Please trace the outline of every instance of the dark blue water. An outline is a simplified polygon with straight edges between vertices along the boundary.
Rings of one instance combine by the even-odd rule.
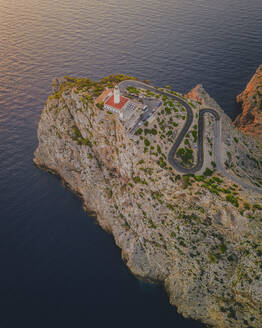
[[[102,231],[92,218],[88,217],[82,209],[80,200],[63,187],[57,178],[34,167],[32,163],[33,153],[37,145],[37,124],[53,77],[66,75],[87,76],[96,79],[112,73],[127,73],[163,86],[169,84],[178,91],[185,92],[201,81],[231,117],[237,115],[234,100],[261,62],[262,56],[262,5],[261,0],[221,0],[217,1],[203,0],[121,0],[96,1],[92,0],[8,0],[0,0],[0,218],[0,327],[132,327],[201,327],[201,324],[183,319],[168,303],[168,299],[162,289],[141,283],[131,275],[121,260],[120,251],[114,244],[112,237]]]

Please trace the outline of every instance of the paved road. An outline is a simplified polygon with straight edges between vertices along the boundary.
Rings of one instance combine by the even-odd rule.
[[[262,189],[258,187],[248,184],[242,181],[242,180],[226,171],[221,161],[221,127],[220,122],[216,120],[215,125],[214,133],[215,137],[214,139],[215,141],[214,148],[215,160],[217,167],[218,170],[226,177],[232,181],[239,185],[245,189],[252,190],[250,191],[256,192],[262,195]]]
[[[251,190],[258,193],[262,194],[262,189],[248,184],[243,182],[243,181],[227,172],[224,167],[221,160],[221,131],[220,116],[215,109],[207,108],[202,109],[199,111],[198,132],[198,153],[197,164],[192,168],[186,168],[181,165],[175,158],[175,154],[188,131],[192,123],[193,119],[193,112],[189,104],[179,97],[172,94],[164,91],[160,91],[153,87],[142,82],[137,81],[133,80],[127,80],[120,83],[119,86],[121,91],[124,92],[127,87],[145,88],[155,93],[168,96],[168,97],[180,102],[185,108],[187,112],[187,119],[182,130],[177,138],[168,155],[168,160],[171,166],[179,172],[186,174],[190,174],[198,172],[202,168],[204,159],[203,140],[204,120],[204,116],[207,112],[214,116],[215,120],[214,137],[214,148],[215,160],[218,170],[226,177],[244,188]]]
[[[179,101],[183,104],[187,111],[187,121],[184,126],[182,130],[171,149],[168,156],[168,161],[174,168],[182,173],[190,174],[198,172],[202,168],[204,159],[203,141],[204,119],[204,113],[208,113],[212,114],[217,122],[220,120],[220,117],[216,111],[212,109],[207,108],[205,109],[201,109],[199,113],[198,132],[198,151],[197,164],[192,168],[185,168],[174,158],[175,154],[184,138],[188,131],[192,123],[193,119],[193,113],[191,108],[185,101]],[[219,150],[219,158],[220,156],[220,148]]]

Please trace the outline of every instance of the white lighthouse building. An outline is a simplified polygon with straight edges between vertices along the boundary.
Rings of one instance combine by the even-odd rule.
[[[118,85],[117,85],[112,89],[107,89],[97,98],[95,102],[98,103],[104,103],[104,109],[110,112],[117,113],[122,120],[124,119],[124,113],[132,111],[137,107],[137,104],[132,101],[129,99],[121,95],[120,89]]]
[[[119,104],[120,102],[120,90],[118,85],[116,85],[114,89],[114,102],[115,104]]]
[[[121,119],[123,119],[123,115],[124,111],[129,103],[130,102],[128,98],[121,96],[120,89],[118,85],[114,86],[113,95],[104,102],[104,108],[107,110],[118,114]]]

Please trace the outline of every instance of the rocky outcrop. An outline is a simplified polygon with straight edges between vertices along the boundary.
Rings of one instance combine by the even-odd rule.
[[[245,89],[241,94],[237,96],[236,100],[238,104],[242,107],[242,113],[238,115],[234,123],[240,130],[247,134],[257,138],[262,143],[262,65],[260,65],[254,75],[250,81],[247,85]]]
[[[261,224],[262,216],[259,204],[246,199],[241,190],[216,173],[211,176],[188,176],[182,177],[165,162],[164,145],[166,141],[163,133],[165,120],[157,119],[148,126],[145,135],[129,136],[116,115],[95,107],[93,94],[97,96],[103,87],[113,83],[111,79],[103,79],[101,85],[85,79],[56,80],[53,86],[53,93],[49,98],[42,113],[38,129],[39,144],[35,153],[34,161],[36,165],[59,175],[71,189],[81,196],[85,208],[96,212],[98,222],[104,229],[113,234],[116,244],[122,249],[122,256],[131,271],[138,277],[164,285],[170,300],[184,316],[193,318],[215,327],[254,327],[258,328],[262,326],[262,252],[261,245],[262,231]],[[175,108],[172,112],[167,110],[168,120],[174,125],[180,110]],[[162,135],[156,139],[149,131],[153,128]],[[232,129],[232,135],[239,133]],[[243,142],[239,137],[238,146]]]
[[[190,99],[192,99],[200,103],[200,104],[204,104],[204,99],[203,95],[204,89],[202,84],[197,84],[195,87],[186,94],[185,93],[185,98]]]
[[[223,116],[223,111],[214,99],[211,97],[210,96],[204,88],[202,84],[197,84],[195,87],[186,94],[185,93],[185,98],[190,100],[190,99],[195,101],[206,107],[214,108],[220,111]],[[226,117],[227,119],[229,118],[227,117]]]

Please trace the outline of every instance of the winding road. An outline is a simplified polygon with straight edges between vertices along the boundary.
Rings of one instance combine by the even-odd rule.
[[[262,194],[262,189],[246,183],[226,171],[221,161],[221,131],[220,116],[218,112],[214,109],[210,108],[204,108],[199,111],[198,132],[198,152],[197,163],[194,167],[190,168],[186,168],[181,165],[175,158],[175,154],[187,133],[193,121],[193,112],[189,104],[179,97],[167,92],[158,90],[154,87],[138,81],[134,80],[127,80],[120,83],[119,85],[121,92],[125,91],[127,87],[144,88],[149,90],[155,93],[166,96],[180,102],[185,108],[187,112],[187,119],[180,133],[176,139],[168,155],[168,160],[170,165],[177,171],[184,174],[193,174],[201,170],[203,165],[204,159],[203,139],[204,123],[204,115],[208,113],[214,116],[215,120],[214,135],[214,148],[215,162],[219,171],[226,177],[232,181],[238,184],[244,188]]]

